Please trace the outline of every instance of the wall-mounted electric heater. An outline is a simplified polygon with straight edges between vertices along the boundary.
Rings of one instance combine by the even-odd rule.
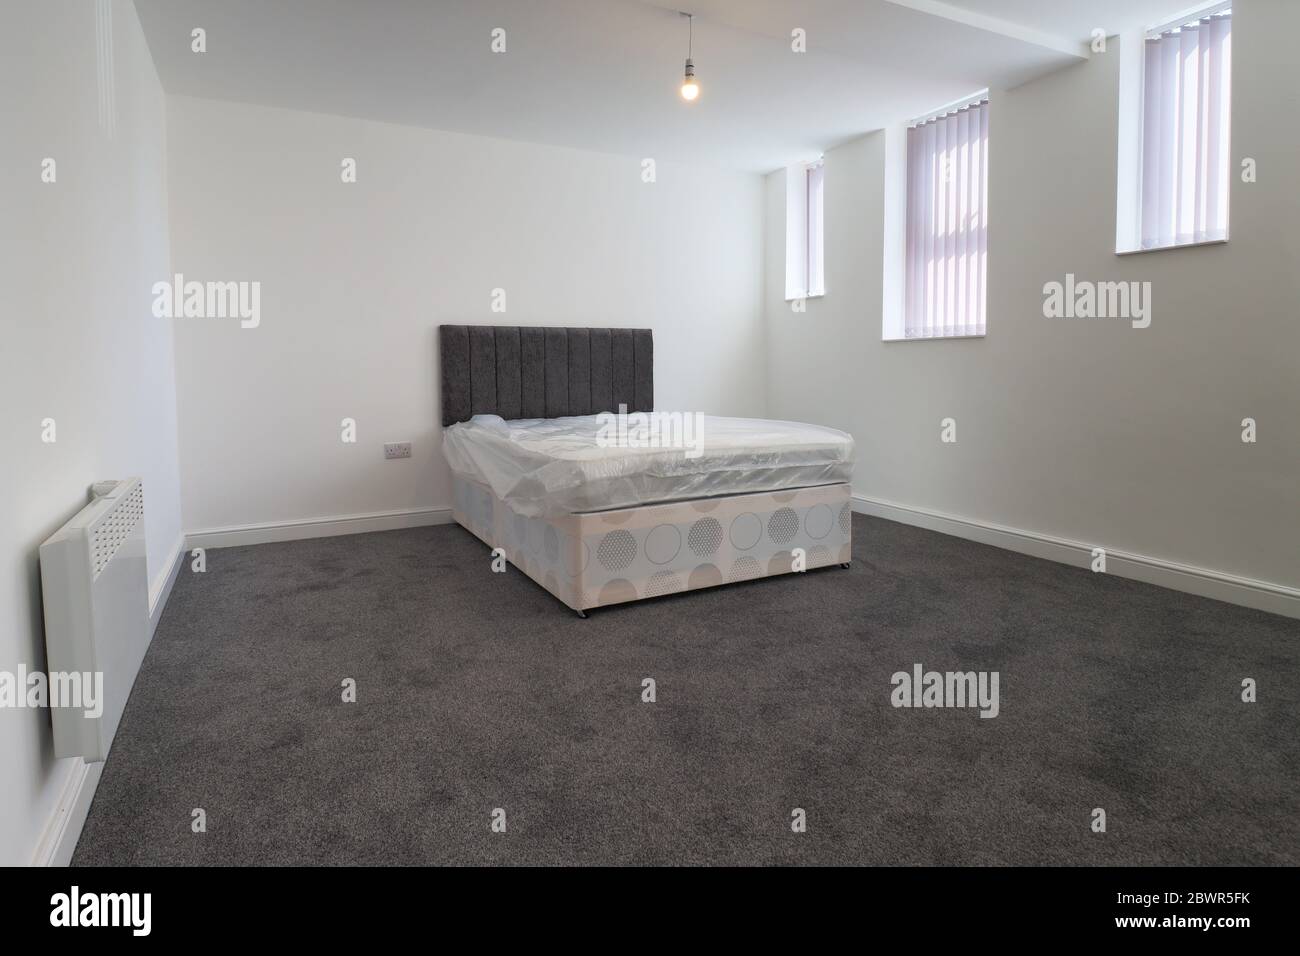
[[[139,478],[94,484],[93,501],[40,546],[40,556],[50,700],[56,757],[82,756],[88,761],[101,761],[106,757],[149,642],[148,598],[143,487]],[[100,700],[94,700],[97,680]]]

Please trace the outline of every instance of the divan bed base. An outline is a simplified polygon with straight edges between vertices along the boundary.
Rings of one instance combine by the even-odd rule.
[[[453,473],[454,519],[492,548],[501,548],[510,562],[569,607],[577,611],[793,572],[801,550],[804,570],[851,562],[851,509],[849,484],[841,483],[797,489],[692,500],[546,518],[522,516],[485,486]]]

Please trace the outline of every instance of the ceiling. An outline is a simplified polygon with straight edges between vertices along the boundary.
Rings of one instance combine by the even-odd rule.
[[[690,161],[763,172],[803,159],[865,132],[914,117],[985,87],[1007,88],[1086,58],[1086,40],[1097,25],[1112,33],[1180,12],[1185,0],[600,0],[135,0],[164,89],[169,93],[238,101],[665,160]],[[694,56],[703,95],[688,106],[676,94],[687,43],[687,21],[677,13],[684,6],[696,14]],[[207,31],[207,53],[190,52],[190,31],[200,25]],[[806,30],[808,53],[791,53],[790,35],[795,26]],[[507,53],[489,51],[490,32],[498,26],[506,30]]]

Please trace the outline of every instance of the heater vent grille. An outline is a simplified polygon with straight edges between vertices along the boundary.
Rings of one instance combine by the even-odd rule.
[[[91,540],[93,577],[97,578],[122,545],[133,532],[144,516],[143,491],[142,483],[137,482],[133,490],[119,500],[111,510],[103,516],[92,531]]]

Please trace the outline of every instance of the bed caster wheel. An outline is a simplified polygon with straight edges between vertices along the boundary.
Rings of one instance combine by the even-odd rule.
[[[575,611],[579,618],[584,620],[588,619],[588,614],[583,610],[579,609]]]
[[[839,568],[846,569],[850,568],[850,563],[846,562],[839,563]]]

